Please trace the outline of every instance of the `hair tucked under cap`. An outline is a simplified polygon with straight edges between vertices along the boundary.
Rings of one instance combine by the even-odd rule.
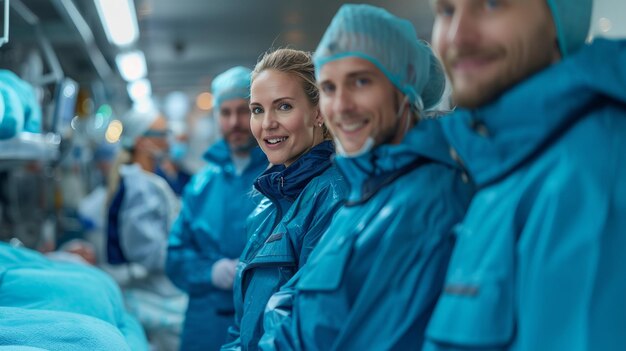
[[[445,76],[439,62],[435,57],[430,47],[424,42],[418,39],[414,27],[409,21],[396,17],[384,9],[368,5],[347,4],[341,7],[327,29],[314,54],[314,60],[317,78],[321,69],[326,63],[346,57],[358,57],[370,61],[381,70],[392,83],[396,87],[407,96],[412,106],[420,111],[430,109],[439,103],[445,87]]]
[[[236,66],[220,74],[213,79],[211,87],[214,103],[214,109],[218,110],[223,102],[229,100],[241,98],[246,99],[250,97],[250,88],[251,70],[241,66]]]

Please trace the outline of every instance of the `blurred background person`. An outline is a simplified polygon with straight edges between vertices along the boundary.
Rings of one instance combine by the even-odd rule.
[[[184,188],[190,180],[192,175],[188,170],[184,162],[188,147],[188,139],[186,134],[174,134],[174,131],[169,141],[169,151],[167,156],[161,163],[155,173],[164,178],[177,196],[181,197]]]
[[[111,144],[103,141],[95,147],[93,154],[93,161],[95,164],[95,170],[92,174],[94,186],[93,190],[79,201],[77,211],[84,233],[84,239],[93,246],[93,264],[101,264],[107,262],[106,257],[106,219],[108,214],[107,201],[107,186],[109,183],[109,178],[119,150],[119,145],[115,144]],[[73,250],[90,250],[86,247],[81,247],[77,241],[65,245],[67,249]]]
[[[107,235],[107,255],[110,271],[122,287],[126,303],[129,309],[139,320],[145,329],[151,344],[157,350],[178,350],[179,339],[186,302],[186,295],[175,287],[166,276],[164,271],[167,251],[167,239],[173,222],[178,214],[180,205],[177,197],[165,180],[154,173],[168,152],[168,129],[166,120],[154,107],[143,110],[134,109],[125,115],[121,142],[123,148],[118,157],[118,171],[113,173],[111,180]]]

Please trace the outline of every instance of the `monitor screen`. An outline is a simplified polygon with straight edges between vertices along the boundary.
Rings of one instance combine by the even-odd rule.
[[[62,132],[69,126],[76,113],[76,104],[79,86],[75,81],[69,78],[65,78],[57,84],[55,93],[53,121],[53,132]]]

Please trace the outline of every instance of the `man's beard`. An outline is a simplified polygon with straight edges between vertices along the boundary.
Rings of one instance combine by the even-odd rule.
[[[240,129],[236,129],[229,132],[225,137],[228,142],[230,148],[232,152],[237,153],[244,153],[249,151],[257,145],[256,139],[246,131]],[[236,145],[230,142],[230,136],[235,133],[248,134],[246,142]]]

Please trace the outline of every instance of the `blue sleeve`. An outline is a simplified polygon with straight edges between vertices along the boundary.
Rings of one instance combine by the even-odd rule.
[[[173,225],[170,233],[167,251],[166,268],[166,272],[171,281],[180,289],[190,294],[219,290],[211,283],[211,273],[212,265],[218,260],[225,257],[219,254],[218,250],[201,250],[197,239],[200,230],[211,230],[210,225],[194,226],[191,225],[192,221],[202,214],[196,214],[193,208],[193,196],[191,186],[187,186],[184,192],[181,212]],[[203,238],[212,237],[211,235],[202,235]],[[206,246],[211,244],[203,243]]]

